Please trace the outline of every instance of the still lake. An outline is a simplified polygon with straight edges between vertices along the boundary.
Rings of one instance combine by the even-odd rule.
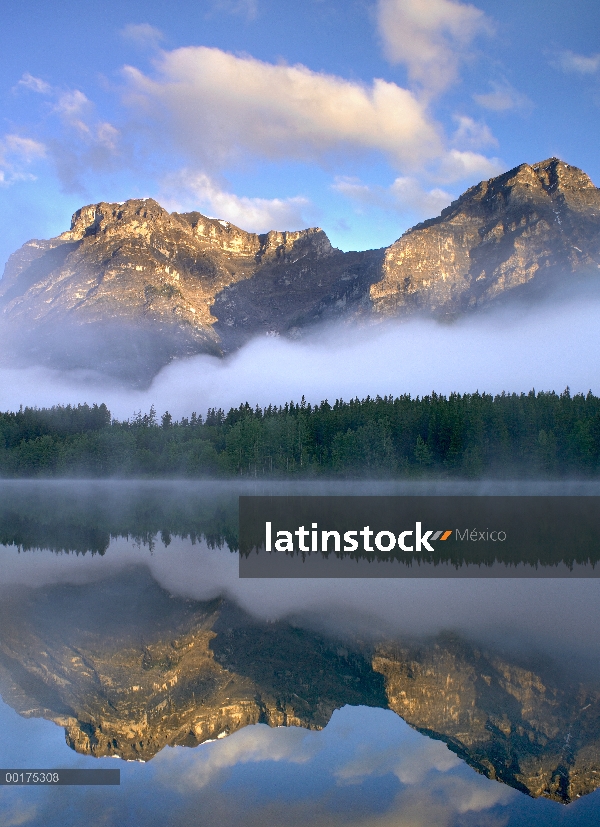
[[[0,484],[0,769],[121,768],[120,787],[0,787],[0,826],[35,825],[306,825],[390,827],[396,825],[593,825],[600,823],[600,581],[595,577],[456,577],[448,578],[240,579],[238,571],[238,496],[251,494],[420,495],[600,495],[600,483],[296,483],[13,481]]]

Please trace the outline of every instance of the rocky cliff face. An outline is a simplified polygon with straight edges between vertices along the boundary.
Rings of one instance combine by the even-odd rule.
[[[13,351],[24,359],[61,366],[95,368],[144,383],[173,358],[201,352],[222,355],[258,333],[283,333],[325,315],[334,315],[353,302],[365,297],[371,282],[378,276],[379,253],[345,254],[333,248],[321,229],[292,232],[247,233],[224,221],[207,218],[198,213],[169,214],[152,199],[113,204],[102,203],[82,208],[74,214],[70,230],[49,241],[30,241],[10,258],[0,285],[0,313],[15,344]]]
[[[596,775],[600,767],[600,689],[596,686],[585,686],[556,671],[552,664],[522,662],[472,645],[454,636],[445,635],[425,645],[413,646],[388,645],[380,647],[373,659],[373,669],[385,675],[388,705],[409,724],[424,733],[440,739],[478,771],[535,797],[542,796],[566,803],[593,791],[598,785]]]
[[[387,249],[345,253],[333,248],[322,229],[254,234],[198,213],[170,214],[151,199],[90,205],[74,213],[70,230],[49,241],[32,240],[11,256],[0,284],[0,316],[6,329],[6,345],[14,358],[66,367],[94,368],[144,384],[171,359],[196,353],[226,354],[256,335],[297,335],[318,321],[337,319],[370,321],[419,313],[448,316],[491,305],[510,296],[536,296],[556,284],[569,285],[573,277],[600,273],[600,192],[582,171],[555,158],[531,166],[526,164],[471,188],[437,217],[414,227]]]
[[[418,225],[406,233],[385,252],[382,279],[369,289],[374,313],[385,316],[404,315],[417,311],[448,315],[487,305],[510,295],[526,295],[534,289],[542,290],[577,273],[597,273],[600,263],[600,192],[582,171],[553,158],[532,166],[524,164],[498,177],[472,187],[435,218]]]
[[[16,593],[0,602],[0,689],[3,699],[24,716],[42,716],[64,727],[68,745],[84,754],[148,761],[166,745],[194,746],[255,723],[320,729],[326,725],[335,709],[347,704],[390,708],[420,732],[443,741],[473,768],[534,797],[543,796],[565,803],[594,790],[600,782],[600,691],[597,683],[586,684],[554,663],[506,655],[447,634],[412,646],[393,640],[375,647],[338,641],[282,622],[259,623],[228,601],[216,600],[203,603],[168,596],[144,571],[131,571],[111,579],[85,586],[63,585]]]

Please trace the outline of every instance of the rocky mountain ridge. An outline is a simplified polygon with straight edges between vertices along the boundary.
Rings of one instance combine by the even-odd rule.
[[[412,644],[394,639],[370,645],[358,640],[340,640],[282,621],[266,623],[256,620],[233,603],[222,599],[200,602],[168,595],[145,570],[130,570],[99,582],[19,590],[0,602],[0,689],[3,699],[24,717],[45,717],[64,727],[67,744],[80,753],[96,756],[115,756],[130,760],[148,760],[167,745],[195,746],[255,723],[323,729],[335,709],[347,704],[390,708],[415,729],[446,744],[477,771],[532,796],[542,796],[566,803],[595,790],[600,782],[600,693],[596,682],[578,678],[554,661],[503,653],[448,633]]]
[[[371,287],[370,292],[375,314],[402,315],[422,309],[441,315],[448,315],[487,305],[511,293],[523,294],[527,288],[543,289],[551,282],[582,272],[594,273],[600,266],[600,192],[584,172],[554,158],[531,166],[525,164],[469,189],[438,216],[411,229],[386,250],[382,267],[383,278]]]
[[[333,315],[354,300],[363,298],[376,273],[381,253],[344,253],[332,247],[324,232],[316,228],[294,232],[247,233],[233,225],[197,214],[170,214],[150,198],[118,204],[95,204],[75,212],[70,230],[51,240],[28,242],[10,258],[0,284],[0,314],[13,342],[13,357],[65,367],[85,367],[99,369],[129,379],[146,381],[173,358],[199,353],[224,355],[258,332],[277,333],[292,330],[328,314]]]
[[[367,323],[419,313],[448,318],[514,297],[535,297],[559,283],[568,287],[573,278],[597,278],[600,265],[600,192],[585,173],[555,158],[532,165],[525,164],[471,188],[439,215],[409,230],[387,249],[345,253],[333,247],[321,228],[258,235],[196,212],[170,214],[152,199],[132,200],[119,204],[100,203],[83,207],[74,214],[70,229],[52,240],[31,240],[9,258],[0,285],[0,317],[5,334],[5,357],[23,363],[41,363],[66,368],[91,368],[143,384],[172,359],[199,353],[225,355],[257,335],[308,335],[315,323],[333,320]]]

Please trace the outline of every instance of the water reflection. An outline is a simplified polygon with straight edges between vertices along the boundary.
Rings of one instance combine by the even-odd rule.
[[[68,745],[82,754],[149,760],[166,745],[196,746],[254,724],[324,728],[335,710],[346,705],[390,708],[416,729],[444,742],[476,770],[524,792],[566,802],[595,790],[600,769],[600,692],[598,686],[579,680],[550,658],[515,657],[473,643],[453,633],[416,643],[388,639],[377,643],[331,637],[282,621],[259,621],[225,598],[202,602],[168,595],[142,566],[98,582],[15,590],[1,602],[0,681],[3,699],[22,715],[45,717],[64,727]]]
[[[184,796],[167,821],[185,824],[201,790],[211,816],[197,823],[239,823],[241,802],[228,800],[228,787],[247,802],[243,824],[482,824],[482,814],[515,824],[532,812],[518,793],[565,804],[585,796],[590,803],[568,812],[596,814],[600,768],[600,680],[597,673],[599,594],[596,582],[411,583],[399,582],[261,583],[238,581],[235,554],[204,542],[197,512],[176,504],[190,526],[187,541],[171,537],[157,496],[140,496],[134,508],[115,497],[112,510],[98,507],[99,497],[89,497],[89,507],[113,520],[129,520],[129,538],[111,539],[111,529],[102,555],[65,555],[0,549],[4,588],[0,590],[0,692],[4,701],[21,716],[3,728],[2,763],[7,766],[16,743],[45,718],[63,728],[70,751],[55,747],[48,765],[65,766],[69,760],[101,762],[113,757],[150,763],[126,765],[130,792],[151,784],[163,803]],[[41,793],[34,816],[17,820],[24,792],[0,790],[0,822],[54,824]],[[38,531],[30,548],[44,548],[44,523],[74,525],[79,511],[52,512],[45,503],[26,531]],[[9,510],[3,499],[4,537],[13,536],[22,513],[16,494]],[[126,823],[118,791],[101,794],[115,797],[106,824]],[[211,517],[208,512],[201,519],[212,519],[216,538],[229,518],[226,509]],[[40,740],[18,765],[39,764]],[[165,823],[161,808],[144,816],[147,823]]]
[[[237,551],[240,546],[238,499],[246,514],[240,571],[243,576],[277,577],[502,576],[600,576],[600,483],[547,483],[361,482],[241,482],[111,481],[27,481],[0,481],[0,544],[16,546],[22,552],[45,549],[61,553],[105,555],[112,538],[122,537],[136,540],[152,549],[158,534],[167,546],[173,536]],[[330,547],[328,555],[310,554],[293,561],[293,555],[253,554],[264,543],[265,519],[274,520],[273,527],[314,523],[343,531],[342,524],[357,526],[369,523],[397,531],[414,523],[415,516],[427,524],[459,526],[463,536],[473,524],[499,526],[509,533],[509,543],[455,543],[451,540],[413,554],[379,549],[347,551]],[[373,505],[374,497],[361,495],[379,494],[377,509]],[[329,574],[323,574],[323,562],[329,566]],[[397,495],[411,495],[398,501]]]

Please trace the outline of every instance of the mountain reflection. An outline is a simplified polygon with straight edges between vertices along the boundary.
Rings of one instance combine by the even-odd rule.
[[[479,772],[535,797],[543,796],[566,803],[597,788],[600,769],[600,686],[584,683],[549,659],[513,656],[448,633],[417,642],[388,639],[370,644],[350,635],[342,640],[285,622],[259,622],[229,599],[194,600],[171,596],[139,565],[97,582],[14,589],[0,601],[0,689],[3,699],[24,717],[45,717],[64,727],[68,744],[79,753],[148,761],[167,745],[195,746],[256,723],[322,729],[336,709],[348,704],[392,709],[416,730],[441,741]]]

